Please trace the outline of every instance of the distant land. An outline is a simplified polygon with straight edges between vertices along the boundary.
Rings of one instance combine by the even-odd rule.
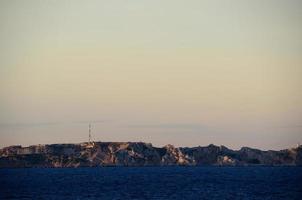
[[[254,165],[277,166],[302,166],[302,145],[293,148],[276,151],[272,150],[264,151],[247,147],[243,147],[239,150],[233,150],[223,146],[218,146],[211,144],[204,147],[181,147],[177,148],[172,145],[167,145],[163,147],[154,147],[151,143],[135,142],[87,142],[76,144],[61,144],[39,145],[33,145],[28,147],[16,146],[11,146],[0,149],[0,168],[48,167],[52,168],[75,167],[120,166],[206,166],[210,165],[219,166],[247,166]]]

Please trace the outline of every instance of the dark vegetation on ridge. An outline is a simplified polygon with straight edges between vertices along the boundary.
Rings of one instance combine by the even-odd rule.
[[[153,147],[151,143],[135,142],[93,142],[89,143],[69,144],[35,145],[29,147],[15,146],[11,146],[0,149],[0,168],[42,167],[82,167],[105,166],[171,166],[175,165],[190,166],[215,165],[228,166],[262,165],[277,166],[281,165],[302,166],[302,146],[278,151],[265,151],[244,147],[239,150],[231,150],[224,146],[216,146],[212,144],[205,147],[183,147],[177,148],[172,145],[167,145],[163,147]]]

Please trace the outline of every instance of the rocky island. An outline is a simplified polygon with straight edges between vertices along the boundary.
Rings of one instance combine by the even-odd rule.
[[[0,168],[46,167],[85,167],[108,166],[172,166],[176,165],[187,166],[201,166],[205,165],[234,166],[265,165],[270,166],[302,166],[302,145],[293,148],[277,151],[270,150],[264,151],[247,147],[243,147],[239,150],[233,150],[223,146],[216,146],[212,144],[204,147],[181,147],[177,148],[172,145],[167,145],[163,147],[154,147],[151,143],[135,142],[87,142],[78,144],[63,144],[35,145],[27,147],[17,146],[11,146],[0,149]]]

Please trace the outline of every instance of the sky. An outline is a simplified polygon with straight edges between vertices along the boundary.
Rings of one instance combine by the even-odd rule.
[[[211,143],[237,149],[243,146],[265,149],[282,149],[296,146],[302,139],[302,4],[300,0],[212,0],[206,1],[196,0],[152,0],[70,1],[62,0],[44,1],[0,0],[0,147],[19,144],[24,145],[58,143],[80,143],[88,140],[88,124],[92,122],[92,136],[94,141],[140,141],[149,142],[156,146],[171,144],[178,146],[205,146]]]

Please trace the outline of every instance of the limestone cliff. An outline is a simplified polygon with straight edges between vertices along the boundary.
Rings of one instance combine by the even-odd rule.
[[[265,151],[244,147],[237,151],[229,149],[223,146],[210,145],[205,147],[193,147],[177,148],[172,145],[167,145],[161,148],[153,147],[151,144],[139,142],[97,142],[93,143],[69,144],[36,145],[27,147],[15,146],[6,147],[0,150],[0,168],[35,167],[79,167],[102,166],[162,166],[181,165],[185,166],[206,165],[225,165],[229,166],[248,165],[302,165],[302,146],[295,148],[287,149],[279,151]]]

